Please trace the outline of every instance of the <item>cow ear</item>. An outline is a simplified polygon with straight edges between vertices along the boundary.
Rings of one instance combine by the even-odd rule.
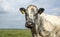
[[[21,8],[19,9],[23,15],[24,14],[26,13],[26,9],[25,8]]]
[[[45,9],[43,8],[39,8],[38,13],[41,14],[43,13]]]

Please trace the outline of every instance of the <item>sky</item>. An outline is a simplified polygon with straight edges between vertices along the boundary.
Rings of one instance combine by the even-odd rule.
[[[28,5],[35,5],[39,8],[44,8],[46,10],[44,11],[46,14],[57,15],[55,16],[60,16],[60,0],[37,0],[39,1],[35,0],[0,0],[0,28],[14,28],[21,29],[25,29],[25,16],[22,14],[21,13],[19,10],[19,8],[24,7],[26,9]]]

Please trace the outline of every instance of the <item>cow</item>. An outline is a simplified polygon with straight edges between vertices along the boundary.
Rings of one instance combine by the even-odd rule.
[[[25,15],[26,20],[25,27],[26,27],[30,29],[32,34],[32,37],[60,37],[60,16],[50,15],[43,13],[45,9],[43,8],[39,8],[39,9],[34,5],[30,5],[26,8],[28,9],[23,8],[19,8],[19,9],[23,15],[24,13]]]

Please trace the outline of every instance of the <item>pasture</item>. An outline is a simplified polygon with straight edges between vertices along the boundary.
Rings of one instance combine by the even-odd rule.
[[[31,37],[31,34],[30,30],[24,29],[0,29],[0,37]]]

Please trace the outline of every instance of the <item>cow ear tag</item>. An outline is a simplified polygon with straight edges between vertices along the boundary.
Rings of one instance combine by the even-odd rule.
[[[24,14],[26,13],[22,10],[21,13]]]

